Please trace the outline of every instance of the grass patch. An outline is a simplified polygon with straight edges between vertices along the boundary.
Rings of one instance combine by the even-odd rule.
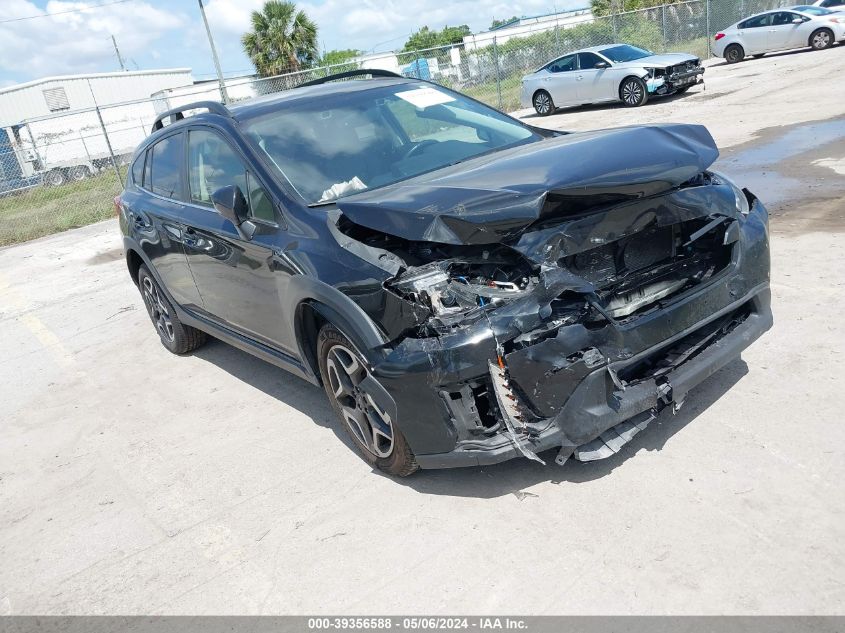
[[[113,198],[120,192],[114,172],[105,171],[88,179],[54,188],[39,186],[14,194],[9,194],[0,198],[0,247],[79,227],[113,217]]]
[[[506,112],[510,112],[521,108],[520,102],[521,80],[523,75],[531,71],[526,71],[523,73],[514,74],[501,80],[501,94],[502,102],[501,111]],[[472,86],[466,86],[458,90],[473,98],[483,102],[495,108],[499,108],[496,81],[494,80]]]

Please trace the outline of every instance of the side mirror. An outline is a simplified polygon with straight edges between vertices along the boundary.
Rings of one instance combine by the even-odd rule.
[[[231,221],[242,239],[250,240],[253,236],[257,226],[247,219],[249,210],[247,201],[241,189],[236,185],[229,185],[212,192],[211,199],[215,210],[223,217]]]
[[[792,19],[792,24],[801,24],[803,23],[803,19],[799,17],[797,17]]]
[[[593,65],[595,69],[605,69],[610,67],[610,64],[606,62],[602,61],[597,63]]]

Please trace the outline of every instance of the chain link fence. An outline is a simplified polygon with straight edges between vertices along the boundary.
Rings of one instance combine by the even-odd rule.
[[[692,0],[598,18],[586,12],[561,21],[546,21],[509,36],[506,28],[472,36],[469,43],[409,52],[401,51],[364,56],[340,65],[309,69],[261,79],[243,78],[224,82],[229,103],[283,91],[315,79],[352,69],[379,68],[434,82],[465,93],[500,110],[510,112],[520,108],[521,76],[574,49],[623,41],[658,52],[686,52],[707,58],[712,34],[750,14],[790,4],[784,0]],[[148,135],[156,116],[163,111],[201,100],[222,100],[223,91],[216,81],[187,87],[163,90],[143,100],[98,106],[16,121],[0,121],[0,246],[38,237],[113,216],[113,199],[122,189],[128,163],[136,145]]]

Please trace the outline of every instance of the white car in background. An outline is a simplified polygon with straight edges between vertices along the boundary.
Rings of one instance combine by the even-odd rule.
[[[813,6],[828,9],[832,11],[845,11],[845,0],[815,0],[814,2],[808,3],[809,6]]]
[[[717,56],[723,57],[729,63],[735,63],[743,60],[747,56],[761,57],[766,53],[809,46],[815,50],[823,50],[840,41],[845,40],[845,14],[831,11],[820,7],[802,5],[798,8],[773,10],[749,17],[717,33],[714,38],[713,53]]]
[[[521,99],[522,107],[532,107],[541,116],[552,114],[556,108],[620,100],[627,107],[644,105],[649,97],[684,92],[702,80],[704,69],[695,55],[674,53],[657,55],[647,50],[626,44],[612,44],[587,48],[569,53],[550,62],[522,79]]]

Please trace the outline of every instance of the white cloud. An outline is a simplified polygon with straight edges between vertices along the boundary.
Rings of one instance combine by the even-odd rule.
[[[50,0],[43,10],[28,0],[3,0],[3,19],[43,15],[44,17],[0,24],[0,69],[33,77],[119,69],[111,40],[112,34],[116,38],[124,58],[143,55],[154,41],[185,27],[187,21],[184,15],[159,9],[141,0],[56,15],[46,15],[91,7],[91,3],[60,0]],[[168,65],[179,66],[178,61]]]

